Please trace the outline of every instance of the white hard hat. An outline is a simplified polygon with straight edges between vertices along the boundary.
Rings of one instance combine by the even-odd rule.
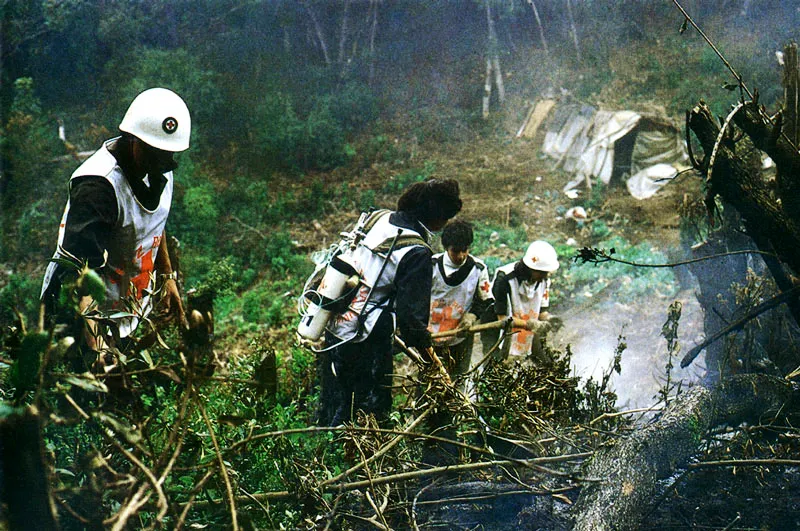
[[[536,270],[550,272],[557,270],[559,266],[557,254],[554,248],[548,242],[542,241],[533,241],[529,246],[522,260],[525,265],[531,269]]]
[[[158,149],[171,152],[179,152],[188,149],[191,129],[191,120],[188,108],[183,100],[176,94],[170,90],[163,88],[151,88],[139,94],[130,105],[119,127],[121,131],[126,132],[138,138],[147,144]]]

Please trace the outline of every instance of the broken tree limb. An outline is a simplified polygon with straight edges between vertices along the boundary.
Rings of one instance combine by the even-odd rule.
[[[782,304],[794,299],[800,294],[800,285],[782,293],[759,305],[742,318],[704,340],[704,341],[694,347],[685,355],[681,361],[681,368],[687,367],[700,353],[705,348],[719,339],[733,332],[741,329],[750,321],[754,319],[763,313]]]
[[[800,270],[800,198],[794,180],[800,169],[800,157],[786,137],[779,133],[780,119],[775,127],[753,101],[742,107],[733,118],[735,122],[750,138],[755,146],[767,153],[776,163],[778,176],[777,190],[762,178],[756,161],[738,156],[734,151],[735,147],[731,142],[716,143],[721,128],[705,103],[695,106],[689,114],[687,123],[697,137],[706,153],[715,152],[714,170],[706,169],[709,174],[707,203],[712,205],[714,196],[719,196],[740,214],[747,233],[762,251],[773,251],[780,259],[766,259],[765,262],[781,290],[785,292],[790,286],[786,279],[784,264],[796,275]],[[792,300],[789,304],[789,309],[796,322],[800,325],[800,305]]]
[[[688,465],[690,459],[697,454],[704,437],[710,429],[721,424],[737,425],[745,421],[757,421],[784,408],[797,397],[797,389],[785,379],[756,374],[733,376],[712,388],[694,387],[671,403],[656,420],[635,432],[615,446],[603,448],[588,462],[584,470],[584,475],[600,478],[601,482],[584,486],[574,509],[576,531],[620,530],[639,529],[643,517],[650,511],[653,500],[657,499],[657,481],[669,477],[677,468]]]
[[[406,345],[404,341],[395,335],[394,341],[397,346],[416,363],[421,367],[426,367],[430,364],[425,361],[421,354],[415,349]],[[431,348],[428,348],[426,352],[434,367],[440,375],[444,383],[448,386],[452,386],[452,382],[448,373],[440,359]]]
[[[712,194],[720,196],[740,213],[748,233],[761,235],[764,240],[771,243],[775,251],[794,272],[800,271],[800,224],[788,215],[781,201],[776,201],[771,189],[761,177],[760,173],[746,161],[736,155],[728,145],[723,144],[718,147],[712,181],[708,183]],[[719,131],[718,122],[706,105],[702,103],[694,107],[690,113],[689,124],[706,153],[712,153]],[[737,124],[745,130],[757,146],[764,141],[758,137],[767,134],[766,124],[749,122],[755,118],[748,103],[735,118]],[[800,157],[798,157],[798,167],[800,169]]]

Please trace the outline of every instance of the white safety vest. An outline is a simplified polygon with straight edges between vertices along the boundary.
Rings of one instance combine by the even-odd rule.
[[[521,282],[514,276],[509,279],[509,292],[507,296],[508,306],[513,317],[526,321],[530,319],[538,318],[543,308],[547,308],[549,304],[549,289],[550,283],[549,279],[533,284]],[[530,353],[534,334],[529,330],[514,328],[512,337],[509,351],[510,356],[526,356]],[[497,269],[495,273],[495,281],[497,278],[497,274],[501,272],[508,276],[513,274],[515,263],[511,263]]]
[[[354,250],[346,251],[359,274],[362,281],[346,312],[336,315],[328,326],[328,331],[341,341],[362,342],[369,336],[383,311],[393,311],[394,280],[400,260],[413,248],[422,246],[426,239],[417,232],[410,229],[398,227],[388,222],[392,212],[385,211]],[[387,259],[388,250],[396,236],[398,244]]]
[[[104,311],[123,311],[145,316],[152,310],[149,293],[153,291],[155,279],[154,266],[171,205],[173,189],[173,172],[165,173],[166,182],[156,209],[148,210],[137,200],[130,185],[109,149],[117,139],[111,139],[81,165],[70,178],[70,188],[74,179],[85,176],[102,176],[113,186],[117,200],[118,216],[117,223],[109,240],[108,259],[102,272],[106,287],[106,301],[100,309]],[[68,200],[59,228],[58,246],[53,258],[63,258],[68,255],[62,248],[66,223],[70,208]],[[137,327],[139,318],[117,318],[121,338],[126,337]],[[51,261],[45,274],[42,291],[43,296],[56,269],[56,264]],[[139,309],[124,308],[121,301],[128,295],[133,295],[138,303]]]
[[[480,287],[482,272],[486,267],[485,263],[474,257],[470,257],[474,262],[470,265],[471,269],[463,281],[452,286],[446,282],[443,263],[444,252],[433,256],[433,270],[429,329],[432,334],[456,329],[459,325],[465,314],[469,312],[477,292]],[[466,338],[456,337],[448,337],[435,340],[437,345],[455,345],[462,342]],[[463,274],[460,269],[449,277]]]

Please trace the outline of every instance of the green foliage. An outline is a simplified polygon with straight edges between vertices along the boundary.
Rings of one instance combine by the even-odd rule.
[[[41,278],[27,274],[13,273],[7,277],[7,282],[0,289],[0,324],[7,324],[16,320],[15,309],[30,323],[35,322],[39,307],[38,300],[42,283]]]
[[[58,211],[54,207],[54,201],[50,198],[34,201],[20,216],[17,222],[17,249],[23,249],[33,255],[45,256],[53,251],[56,243]]]
[[[290,236],[287,232],[280,231],[270,234],[264,245],[264,252],[268,263],[273,270],[282,273],[287,273],[291,271],[296,273],[303,270],[303,266],[305,262],[302,256],[294,253],[294,245]]]
[[[261,285],[245,292],[241,299],[243,317],[246,322],[258,324],[262,326],[275,326],[281,323],[284,318],[284,312],[286,304],[286,298],[282,297],[276,297],[274,292],[269,285]]]
[[[239,270],[231,257],[224,257],[215,262],[206,271],[201,280],[195,287],[199,295],[208,294],[214,297],[219,297],[231,294],[238,285]]]
[[[39,372],[42,355],[49,345],[49,337],[47,333],[41,332],[30,332],[25,334],[18,348],[12,350],[11,355],[15,360],[9,373],[9,382],[15,388],[16,396],[20,396],[24,391],[33,390],[37,382],[37,377]]]
[[[328,169],[343,165],[357,153],[348,142],[346,134],[359,130],[374,113],[375,106],[374,97],[369,90],[348,85],[340,92],[322,93],[310,99],[308,110],[304,112],[296,99],[289,94],[273,88],[266,91],[261,101],[257,102],[248,126],[254,133],[256,148],[252,153],[252,164],[263,167],[265,161],[268,168],[301,171],[312,169]]]
[[[606,196],[606,192],[607,186],[603,182],[598,180],[591,188],[589,196],[584,203],[584,207],[587,209],[597,209],[601,208]]]
[[[208,228],[217,227],[219,212],[215,204],[216,196],[213,186],[209,183],[189,188],[184,192],[182,203],[184,209],[187,226],[185,227],[187,236],[193,236],[197,238],[197,243],[206,246],[213,245],[215,233]]]
[[[2,205],[3,241],[0,258],[18,249],[28,252],[26,246],[30,243],[35,251],[44,246],[44,221],[30,205],[42,200],[40,207],[48,204],[54,194],[41,195],[41,190],[51,184],[53,170],[59,168],[47,164],[60,151],[54,123],[49,125],[42,111],[40,102],[34,92],[34,81],[30,78],[20,78],[14,82],[14,97],[9,114],[0,133],[0,149],[2,156],[0,163],[4,167]],[[31,230],[31,234],[22,234],[23,229]],[[10,239],[16,233],[18,240]]]
[[[605,238],[611,234],[611,230],[603,220],[599,219],[594,219],[590,225],[592,236],[598,239],[602,239]]]
[[[361,154],[365,162],[365,167],[375,163],[404,164],[408,161],[411,155],[405,145],[395,138],[393,142],[386,134],[378,134],[369,138],[361,149]]]
[[[497,268],[509,262],[494,256],[486,255],[491,249],[502,248],[511,249],[516,256],[514,260],[520,259],[530,243],[526,231],[522,226],[512,227],[504,227],[482,222],[477,222],[473,224],[474,234],[474,240],[470,253],[483,259],[486,264],[491,277]]]
[[[374,190],[366,190],[359,195],[358,204],[358,209],[363,212],[368,210],[376,206],[376,195]]]

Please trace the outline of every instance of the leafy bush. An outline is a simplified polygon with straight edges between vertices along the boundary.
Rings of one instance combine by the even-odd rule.
[[[285,273],[292,272],[300,275],[305,268],[306,262],[303,256],[299,255],[294,252],[294,245],[290,236],[287,232],[279,231],[271,234],[264,246],[264,254],[271,268],[279,273]]]
[[[471,247],[472,253],[479,256],[484,254],[491,248],[495,248],[504,246],[521,253],[526,249],[530,242],[526,232],[524,228],[520,226],[516,227],[503,227],[481,222],[473,223],[474,235],[474,241]]]
[[[213,229],[218,225],[219,212],[215,204],[216,195],[213,186],[208,183],[198,186],[192,187],[186,190],[183,197],[182,204],[184,211],[185,234],[188,242],[194,243],[208,249],[216,242],[216,233]]]
[[[14,273],[8,276],[7,281],[0,289],[0,324],[8,324],[16,320],[15,309],[24,317],[27,324],[35,323],[38,312],[39,295],[42,284],[42,278],[24,274]]]
[[[34,80],[30,78],[20,78],[14,82],[14,99],[0,135],[0,151],[2,155],[0,162],[5,172],[2,178],[2,208],[3,240],[0,251],[3,258],[8,253],[24,254],[41,251],[47,239],[55,236],[45,235],[45,231],[54,227],[56,222],[45,217],[50,213],[36,207],[51,206],[52,202],[64,197],[57,194],[43,194],[42,190],[55,186],[54,181],[60,168],[49,163],[53,157],[63,152],[56,134],[55,125],[49,124],[41,108],[40,103],[34,92]],[[28,237],[33,237],[34,249],[28,247]],[[23,228],[17,226],[20,216],[24,217]],[[24,245],[14,240],[14,235],[24,239]],[[29,234],[23,233],[23,229],[33,231]],[[47,247],[55,244],[52,240]]]

